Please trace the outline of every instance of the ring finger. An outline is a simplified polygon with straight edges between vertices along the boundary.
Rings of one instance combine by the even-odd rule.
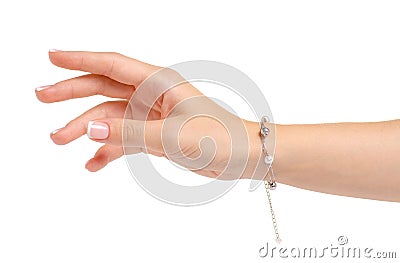
[[[107,101],[109,102],[102,103],[87,111],[78,117],[71,121],[64,127],[56,130],[51,133],[50,136],[54,143],[61,145],[67,144],[83,135],[87,132],[87,125],[89,121],[98,119],[111,118],[123,118],[125,113],[126,108],[129,102],[125,101]]]

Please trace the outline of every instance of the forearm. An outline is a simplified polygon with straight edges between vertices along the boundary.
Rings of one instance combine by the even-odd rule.
[[[273,167],[277,181],[281,183],[315,191],[347,196],[390,201],[400,201],[400,120],[375,123],[347,123],[304,125],[276,125],[276,147],[274,163]],[[254,144],[257,139],[253,139]]]

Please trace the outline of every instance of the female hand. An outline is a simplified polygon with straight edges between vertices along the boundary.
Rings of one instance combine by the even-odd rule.
[[[165,157],[199,174],[220,179],[252,178],[261,179],[265,177],[267,166],[260,160],[262,156],[258,123],[243,120],[220,107],[179,76],[177,72],[148,64],[114,53],[68,52],[54,51],[49,53],[50,59],[54,65],[68,69],[86,71],[90,74],[36,89],[38,99],[47,103],[91,96],[99,94],[121,100],[105,102],[89,110],[70,122],[64,127],[51,133],[51,139],[57,144],[66,144],[87,133],[90,139],[104,144],[86,164],[86,168],[91,171],[97,171],[124,154],[143,152]],[[320,192],[381,200],[400,201],[398,187],[400,183],[399,148],[399,120],[392,121],[373,123],[347,123],[304,125],[276,125],[276,148],[274,160],[274,170],[280,183]],[[171,87],[174,82],[181,84]]]
[[[124,154],[143,152],[165,157],[199,174],[224,179],[251,178],[261,155],[258,124],[243,120],[230,113],[205,96],[173,70],[152,65],[115,53],[78,52],[53,50],[49,52],[50,61],[55,65],[67,69],[84,71],[90,74],[59,82],[53,85],[37,88],[36,95],[40,101],[49,103],[98,95],[121,99],[105,102],[85,112],[62,128],[51,133],[51,139],[57,144],[67,144],[86,133],[90,139],[104,144],[86,164],[88,171],[97,171]],[[153,76],[150,80],[141,85],[149,76]],[[180,83],[172,88],[171,83]]]

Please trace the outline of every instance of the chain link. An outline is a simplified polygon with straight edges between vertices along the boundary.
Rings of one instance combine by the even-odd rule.
[[[266,181],[268,180],[264,180],[264,183],[268,199],[269,205],[272,221],[273,226],[276,239],[276,240],[279,244],[281,241],[279,234],[278,227],[274,211],[272,205],[272,201],[270,191],[270,187],[269,182]],[[271,167],[270,169],[272,169]]]

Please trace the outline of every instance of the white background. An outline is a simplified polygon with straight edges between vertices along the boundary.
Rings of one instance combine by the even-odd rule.
[[[99,97],[48,105],[36,101],[34,87],[50,84],[80,74],[56,68],[48,62],[47,51],[51,48],[68,50],[116,51],[147,62],[163,66],[194,59],[207,59],[227,63],[245,72],[260,86],[269,102],[277,123],[310,123],[352,121],[374,121],[400,118],[397,90],[400,86],[400,1],[337,0],[333,1],[183,1],[37,1],[3,1],[0,6],[1,50],[1,157],[0,184],[0,262],[266,262],[258,256],[259,248],[272,240],[272,231],[265,193],[261,187],[255,192],[247,192],[248,182],[242,181],[229,193],[215,202],[204,206],[187,208],[171,206],[156,200],[144,192],[132,178],[123,159],[117,160],[95,175],[86,171],[83,166],[97,148],[97,144],[83,137],[67,146],[55,146],[49,138],[49,133],[87,109],[105,100]],[[273,197],[284,246],[310,246],[322,248],[336,243],[337,236],[346,235],[351,245],[399,252],[400,204],[326,195],[280,185]],[[229,94],[224,99],[229,103]]]

